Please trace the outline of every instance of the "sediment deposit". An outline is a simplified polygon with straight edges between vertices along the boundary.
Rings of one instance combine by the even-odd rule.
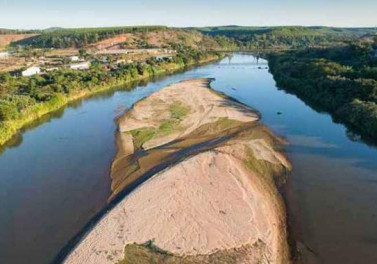
[[[275,136],[265,127],[258,123],[259,117],[255,111],[209,88],[209,79],[196,79],[171,85],[138,102],[119,119],[119,132],[117,136],[118,152],[112,167],[112,200],[137,181],[144,180],[100,220],[65,260],[65,264],[82,263],[99,264],[110,263],[173,263],[289,263],[289,254],[287,242],[285,208],[277,188],[284,180],[284,176],[290,165],[278,147],[284,142]]]

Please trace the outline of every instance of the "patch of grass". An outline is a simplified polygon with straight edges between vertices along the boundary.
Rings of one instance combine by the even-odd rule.
[[[220,250],[214,253],[207,255],[196,255],[192,256],[176,255],[159,248],[152,243],[148,242],[142,245],[138,244],[130,244],[126,246],[124,251],[125,257],[115,264],[189,264],[231,264],[242,263],[247,258],[246,256],[252,252],[253,255],[257,256],[260,263],[265,263],[265,243],[260,240],[253,245],[246,245],[239,248],[224,250]]]
[[[262,159],[258,159],[256,158],[252,149],[248,149],[247,153],[247,157],[243,162],[247,168],[268,180],[274,180],[275,184],[279,186],[285,181],[285,177],[281,175],[285,175],[285,167],[281,164],[275,164]]]
[[[144,128],[137,129],[130,131],[130,132],[133,137],[133,141],[135,148],[141,148],[143,144],[153,138],[153,137],[155,133],[155,129],[154,128],[150,128],[146,127]]]
[[[182,104],[183,103],[178,102],[174,102],[174,103],[170,105],[169,110],[170,111],[171,119],[173,119],[177,120],[182,121],[184,117],[188,114],[190,109]]]
[[[179,102],[175,102],[169,106],[170,117],[162,122],[158,127],[159,128],[154,128],[146,127],[129,131],[133,137],[134,144],[135,148],[141,149],[144,143],[150,140],[156,136],[164,136],[170,134],[179,128],[180,123],[189,112],[189,108],[185,106]]]
[[[179,122],[178,122],[175,120],[168,119],[168,120],[163,121],[160,125],[157,130],[158,135],[167,135],[171,133]]]
[[[157,134],[160,135],[167,135],[171,133],[178,128],[178,127],[180,123],[189,112],[190,109],[179,102],[175,102],[169,106],[170,116],[170,118],[163,121],[158,128]]]
[[[212,123],[205,124],[201,126],[197,129],[190,135],[195,136],[203,136],[218,135],[223,134],[221,135],[226,135],[226,133],[223,133],[230,129],[235,128],[240,126],[245,123],[225,117],[221,118],[216,121]]]
[[[216,123],[216,126],[221,130],[225,130],[233,127],[240,126],[238,125],[242,124],[244,123],[233,119],[230,119],[226,117],[222,117],[224,118],[220,118]]]

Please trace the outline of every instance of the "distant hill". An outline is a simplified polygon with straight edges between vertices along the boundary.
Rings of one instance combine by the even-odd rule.
[[[138,27],[122,27],[100,28],[86,28],[70,29],[50,28],[41,32],[40,35],[27,39],[23,39],[12,43],[13,46],[21,45],[26,46],[31,46],[37,48],[79,48],[83,47],[91,49],[126,48],[179,48],[176,46],[188,46],[197,49],[210,49],[214,50],[225,49],[234,49],[238,48],[235,44],[225,38],[219,37],[214,38],[203,34],[195,30],[174,28],[170,28],[163,26],[142,26]]]
[[[331,45],[335,43],[358,39],[367,34],[373,34],[376,32],[375,28],[341,28],[317,26],[310,27],[296,26],[261,27],[229,26],[222,26],[218,27],[210,27],[194,28],[204,34],[211,36],[223,36],[231,38],[239,42],[239,45],[250,48],[272,48],[276,47],[287,48],[293,48],[323,45]]]
[[[42,48],[64,48],[77,47],[75,48],[83,47],[87,45],[122,34],[128,33],[143,32],[147,32],[151,31],[160,30],[166,28],[165,26],[137,26],[133,27],[114,27],[92,28],[74,28],[68,29],[52,28],[42,31],[41,34],[32,38],[18,41],[12,44],[15,45],[28,45],[33,47]]]
[[[71,48],[92,47],[99,48],[117,45],[123,45],[136,48],[171,46],[175,44],[186,44],[198,48],[216,48],[228,50],[233,49],[285,48],[300,48],[314,46],[327,46],[339,44],[349,41],[358,39],[375,34],[375,28],[342,28],[315,26],[311,27],[295,26],[262,27],[230,26],[191,28],[171,28],[156,25],[158,26],[151,26],[109,27],[97,28],[65,28],[53,27],[43,30],[28,32],[38,34],[30,38],[17,40],[12,43],[12,45],[19,45],[30,46],[38,48]],[[0,34],[13,34],[21,32],[13,30],[0,29]]]
[[[309,27],[299,26],[287,26],[265,27],[233,26],[206,27],[194,28],[199,31],[211,35],[224,35],[230,37],[239,37],[243,35],[249,35],[272,34],[279,34],[298,35],[328,35],[348,37],[360,37],[364,35],[376,32],[376,28],[338,28],[334,27],[314,26]]]
[[[89,48],[101,49],[108,48],[127,48],[131,49],[146,48],[170,48],[177,49],[181,46],[187,46],[199,50],[201,49],[206,50],[214,50],[225,49],[232,44],[225,42],[220,42],[215,38],[208,36],[196,31],[183,29],[169,28],[162,29],[154,30],[153,31],[126,33],[114,36],[92,44],[87,46]]]
[[[64,30],[64,28],[62,27],[50,27],[43,30],[45,32],[55,31],[60,30]]]

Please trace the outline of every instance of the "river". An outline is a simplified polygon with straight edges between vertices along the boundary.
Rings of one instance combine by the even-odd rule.
[[[178,81],[200,77],[216,78],[210,85],[215,89],[223,92],[256,109],[262,114],[262,122],[271,128],[275,133],[288,139],[290,144],[284,148],[293,166],[293,171],[289,178],[285,192],[288,199],[289,218],[294,238],[300,241],[300,248],[305,248],[304,263],[375,263],[377,259],[377,188],[377,149],[365,143],[351,140],[344,126],[333,122],[328,114],[316,112],[295,96],[278,89],[268,69],[267,62],[247,54],[234,54],[233,58],[226,58],[219,62],[193,69],[136,87],[132,91],[122,90],[112,91],[79,101],[58,112],[45,117],[43,121],[25,130],[14,145],[6,147],[0,155],[0,263],[13,264],[48,264],[73,235],[79,231],[91,217],[105,205],[110,192],[109,168],[116,151],[114,139],[116,128],[115,117],[138,100],[167,85]]]

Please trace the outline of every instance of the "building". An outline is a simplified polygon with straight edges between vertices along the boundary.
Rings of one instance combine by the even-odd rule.
[[[38,74],[40,74],[41,71],[39,67],[38,67],[35,66],[31,67],[21,72],[21,75],[24,76],[30,76]]]
[[[53,67],[52,68],[48,68],[47,67],[46,72],[56,71],[54,70],[59,70],[59,68],[57,67]]]
[[[159,55],[161,56],[156,56],[155,58],[157,61],[170,60],[174,57],[170,55]]]
[[[126,60],[124,59],[118,59],[116,62],[116,64],[119,64],[126,63]]]
[[[72,64],[70,66],[71,69],[78,70],[87,70],[89,69],[91,64],[89,63],[91,62],[84,62],[80,63]]]
[[[165,53],[167,53],[172,54],[177,52],[175,50],[165,49],[162,51]]]
[[[80,60],[79,56],[71,56],[70,58],[72,62],[79,61]]]
[[[10,54],[9,52],[0,52],[0,58],[7,58],[11,55]]]

